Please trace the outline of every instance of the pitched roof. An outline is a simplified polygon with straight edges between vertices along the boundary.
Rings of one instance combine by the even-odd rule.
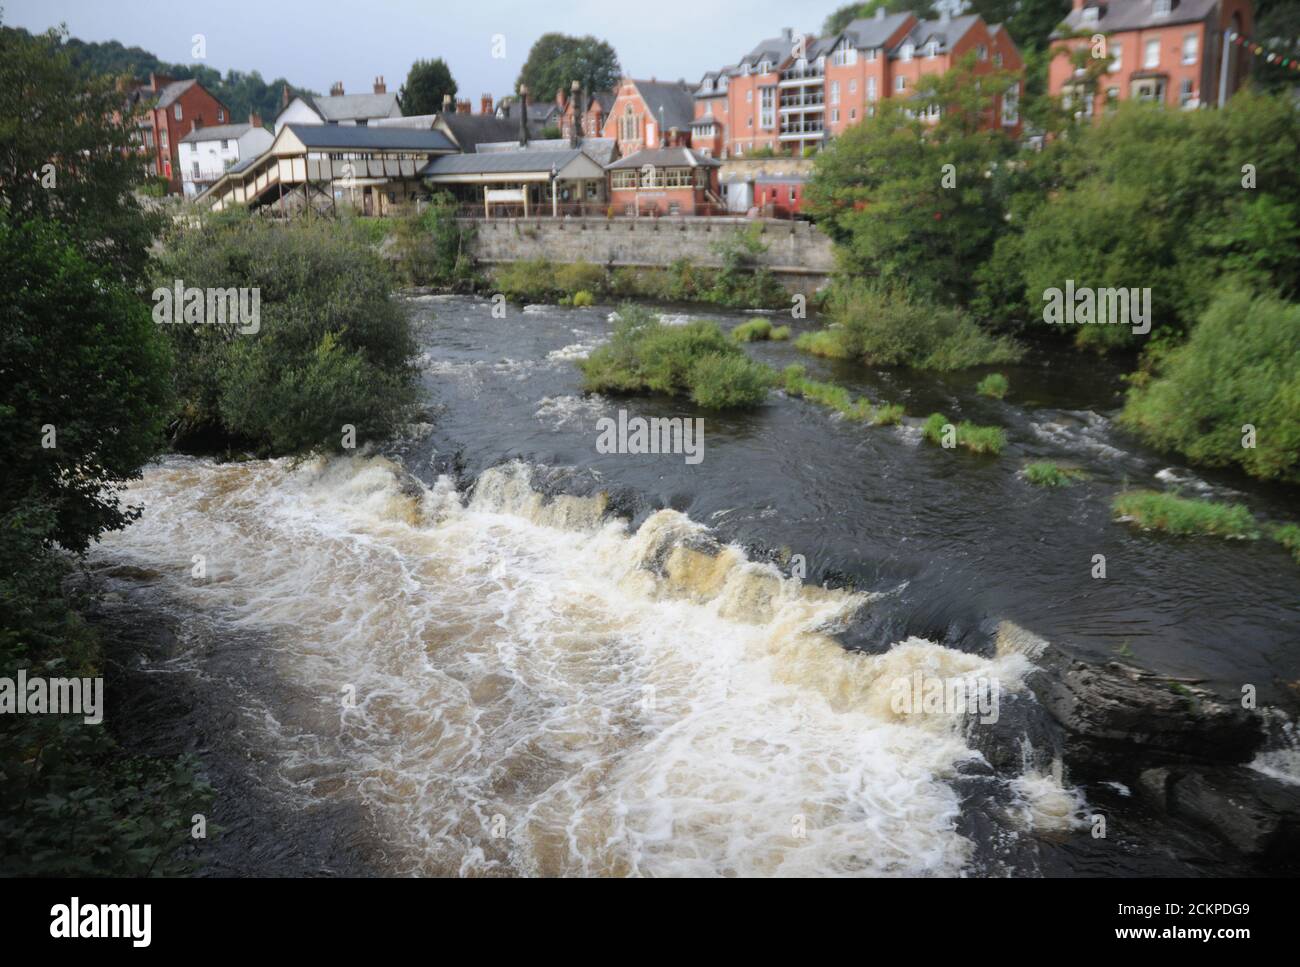
[[[519,133],[519,120],[517,116],[501,118],[488,114],[472,114],[445,112],[440,116],[440,120],[451,131],[452,137],[462,152],[474,152],[479,144],[485,142],[503,142],[513,140],[517,141]],[[540,131],[541,125],[530,119],[529,126],[530,136]]]
[[[633,83],[656,121],[662,120],[663,125],[667,128],[675,127],[682,129],[689,127],[694,115],[694,102],[692,88],[683,83],[633,80]]]
[[[363,150],[407,150],[415,152],[456,151],[455,145],[440,131],[392,127],[298,124],[290,124],[285,126],[307,148],[333,148]]]
[[[492,174],[506,174],[518,172],[543,172],[562,169],[580,157],[585,157],[594,162],[581,148],[570,148],[562,150],[547,149],[508,151],[492,151],[480,153],[446,155],[432,160],[418,171],[420,175]]]
[[[250,123],[221,125],[196,128],[181,138],[179,142],[186,143],[220,140],[236,140],[254,128]]]
[[[910,43],[916,48],[923,48],[932,41],[937,42],[939,52],[947,52],[980,18],[977,14],[951,18],[925,21],[919,21],[913,28],[890,52],[891,57],[896,55],[905,44]]]
[[[785,60],[789,55],[793,46],[793,37],[781,37],[764,39],[738,62],[738,66],[746,64],[756,64],[766,59],[778,64]]]
[[[720,162],[715,159],[703,156],[687,148],[673,147],[671,148],[650,148],[644,149],[607,166],[608,170],[631,168],[640,168],[647,164],[656,167],[681,167],[720,166]]]
[[[866,49],[883,47],[891,35],[904,25],[912,15],[905,12],[881,17],[863,18],[852,21],[844,29],[842,36],[847,37],[856,49]]]
[[[314,98],[311,103],[325,121],[344,121],[386,117],[393,116],[395,110],[400,113],[397,93],[364,93],[351,95],[342,95]]]
[[[480,142],[476,148],[477,154],[530,151],[562,151],[571,150],[573,146],[567,138],[560,139],[548,139],[530,140],[527,148],[521,148],[517,140],[498,142]],[[596,162],[604,166],[612,160],[618,142],[614,138],[582,137],[579,141],[578,147]]]
[[[168,107],[180,96],[191,87],[199,82],[193,78],[184,80],[174,81],[167,84],[160,90],[155,107],[160,109]]]
[[[1064,33],[1053,32],[1052,37],[1063,36],[1081,29],[1086,29],[1090,33],[1123,31],[1203,21],[1214,9],[1218,0],[1175,0],[1168,14],[1161,16],[1156,15],[1154,0],[1112,0],[1106,3],[1088,2],[1084,8],[1094,6],[1099,8],[1098,20],[1085,22],[1083,18],[1084,9],[1072,9],[1062,22],[1071,30]]]

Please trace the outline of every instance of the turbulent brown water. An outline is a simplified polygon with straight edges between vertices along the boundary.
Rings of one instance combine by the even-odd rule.
[[[1089,796],[1042,757],[1024,773],[989,778],[976,806],[962,780],[980,767],[957,715],[900,715],[890,705],[892,683],[913,674],[997,678],[1006,698],[1023,697],[1036,634],[1006,632],[1008,619],[1081,654],[1135,642],[1152,665],[1229,683],[1249,674],[1264,690],[1297,676],[1296,579],[1283,554],[1265,546],[1163,545],[1108,521],[1105,496],[1124,478],[1183,473],[1202,488],[1223,488],[1137,449],[1088,406],[1114,392],[1029,368],[1012,372],[1012,385],[1041,397],[1037,406],[968,400],[949,384],[871,375],[856,391],[903,400],[912,414],[942,407],[956,417],[995,407],[1013,442],[1003,461],[980,461],[918,447],[914,431],[843,425],[812,406],[778,397],[755,415],[709,419],[705,461],[595,454],[594,418],[622,406],[646,415],[685,415],[663,400],[582,398],[572,362],[608,333],[607,311],[541,309],[490,321],[483,301],[461,299],[418,302],[433,423],[381,453],[294,464],[170,457],[151,467],[127,495],[145,514],[96,550],[97,563],[143,568],[150,602],[184,628],[166,670],[197,681],[200,700],[225,706],[221,725],[255,764],[266,795],[304,816],[359,806],[372,873],[472,875],[942,875],[1044,871],[1009,857],[1006,843],[1085,843]],[[1091,469],[1093,483],[1063,494],[1032,492],[1015,474],[1021,459],[1066,454]],[[1097,547],[1143,581],[1087,582],[1088,558]],[[224,823],[273,840],[253,807],[227,796]],[[809,554],[807,582],[769,564],[783,546]],[[1262,513],[1285,514],[1268,491],[1246,495]],[[1290,776],[1294,762],[1277,751],[1260,766]],[[1234,595],[1236,611],[1206,613],[1203,604]],[[780,366],[788,346],[755,350]],[[1055,871],[1090,871],[1086,855]],[[1044,387],[1073,395],[1073,410]]]

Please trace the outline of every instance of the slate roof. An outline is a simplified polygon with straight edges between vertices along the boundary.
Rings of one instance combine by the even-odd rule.
[[[607,170],[614,170],[630,168],[640,168],[647,164],[657,167],[697,167],[701,166],[714,167],[720,166],[720,162],[715,159],[703,156],[687,148],[674,147],[670,148],[650,148],[639,151],[607,166]]]
[[[860,49],[878,48],[884,46],[889,37],[905,23],[911,15],[907,13],[899,13],[877,18],[863,18],[852,21],[845,28],[841,35],[848,38],[855,48]]]
[[[536,172],[562,169],[585,152],[580,148],[571,148],[563,150],[546,149],[510,151],[491,151],[480,153],[446,155],[432,160],[418,171],[421,176],[460,174],[505,174],[517,172]]]
[[[315,97],[311,102],[316,110],[326,122],[389,117],[398,106],[398,95],[394,92],[379,94],[369,93],[323,97]]]
[[[910,43],[914,44],[917,54],[923,55],[924,47],[932,41],[938,42],[939,53],[946,52],[980,19],[978,15],[970,15],[941,20],[919,21],[913,28],[890,52],[890,57],[895,57],[905,44]]]
[[[1071,29],[1065,33],[1053,32],[1052,37],[1058,37],[1083,29],[1090,33],[1099,32],[1107,33],[1203,21],[1216,8],[1217,0],[1177,0],[1167,16],[1156,16],[1154,0],[1114,0],[1108,3],[1088,3],[1087,6],[1099,6],[1099,18],[1095,21],[1084,22],[1082,9],[1072,10],[1063,20],[1064,24]]]
[[[665,129],[675,127],[683,130],[690,126],[694,113],[693,89],[689,86],[679,82],[633,81],[642,99],[646,104],[656,122],[662,121]]]
[[[181,143],[187,143],[220,140],[237,140],[254,127],[248,123],[239,124],[219,125],[197,128],[179,139]]]
[[[454,139],[462,151],[469,152],[475,151],[478,144],[484,142],[502,142],[513,140],[517,142],[519,131],[519,120],[517,116],[513,117],[499,118],[494,115],[445,112],[440,118],[451,131]],[[529,127],[530,136],[540,131],[540,125],[530,120]]]
[[[167,84],[160,90],[155,107],[161,109],[169,106],[186,91],[197,83],[196,79],[190,79],[174,81]]]
[[[308,148],[338,148],[348,150],[404,150],[416,152],[455,151],[455,146],[441,131],[389,127],[291,124],[285,126]]]

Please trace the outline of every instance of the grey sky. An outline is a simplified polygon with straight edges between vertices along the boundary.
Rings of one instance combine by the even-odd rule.
[[[338,79],[348,92],[368,91],[374,75],[384,75],[391,91],[398,89],[414,59],[442,56],[449,63],[462,95],[477,103],[480,93],[508,94],[532,43],[546,31],[602,36],[615,47],[625,71],[633,76],[696,80],[704,71],[734,61],[763,38],[778,34],[782,25],[813,33],[840,3],[830,0],[801,3],[779,0],[585,0],[545,4],[536,0],[308,0],[213,0],[195,5],[179,0],[0,0],[5,23],[40,31],[64,21],[73,35],[88,41],[118,40],[127,46],[139,46],[170,62],[193,63],[191,36],[202,33],[206,40],[207,64],[218,69],[258,70],[267,80],[280,76],[323,93]],[[492,58],[493,35],[505,36],[505,59]]]

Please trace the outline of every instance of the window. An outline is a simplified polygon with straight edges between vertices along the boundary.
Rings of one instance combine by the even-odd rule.
[[[830,105],[838,105],[840,102],[840,86],[838,81],[832,81],[830,88]]]
[[[1153,7],[1153,12],[1156,17],[1165,17],[1170,15],[1172,4],[1171,0],[1155,0]]]
[[[637,171],[630,169],[622,169],[611,172],[611,185],[614,190],[624,190],[635,189],[638,185]]]
[[[751,115],[747,120],[747,128],[753,129],[753,118]]]
[[[638,136],[638,119],[631,104],[626,104],[624,114],[620,121],[620,139],[626,141],[636,140]]]
[[[930,104],[922,115],[929,120],[937,120],[940,115],[940,109],[938,104]]]
[[[713,91],[713,82],[711,79],[707,79],[703,82],[702,89],[705,91]]]
[[[1081,18],[1082,23],[1089,24],[1095,24],[1099,18],[1099,8],[1095,6],[1084,7]]]
[[[873,101],[877,100],[877,93],[876,78],[874,77],[867,78],[866,97],[868,101]]]
[[[1198,35],[1194,33],[1185,35],[1182,46],[1182,63],[1186,65],[1197,63],[1198,53]]]
[[[1107,72],[1112,74],[1119,73],[1122,68],[1122,45],[1118,42],[1112,43],[1112,58]]]
[[[1193,81],[1190,79],[1185,79],[1181,82],[1179,103],[1181,107],[1187,107],[1193,99]]]
[[[1131,97],[1138,100],[1163,102],[1165,98],[1164,80],[1157,78],[1150,78],[1134,81],[1131,88]]]
[[[753,99],[753,90],[751,89],[746,91],[746,103],[752,103]]]
[[[854,65],[857,60],[857,51],[854,47],[846,45],[841,45],[834,53],[832,59],[833,64],[837,66],[847,66]]]
[[[1145,53],[1143,65],[1146,68],[1155,68],[1159,66],[1160,58],[1160,43],[1159,39],[1153,39],[1147,41],[1145,45]]]
[[[831,119],[832,123],[838,123],[840,120],[840,108],[832,108],[831,113]]]
[[[976,49],[977,56],[977,60],[982,61],[986,61],[988,58],[988,48],[984,45],[978,45]]]
[[[996,53],[994,56],[994,62],[996,67],[1001,68],[1003,65],[1003,55],[1000,53]]]
[[[182,120],[182,106],[178,101],[174,106],[173,112],[175,120]]]
[[[867,54],[866,59],[869,62],[876,62],[880,48],[869,48],[866,53]]]
[[[1014,125],[1018,123],[1018,107],[1019,89],[1018,84],[1012,84],[1004,94],[1001,107],[1001,120],[1004,125]]]
[[[900,60],[905,61],[912,61],[914,50],[914,45],[909,42],[902,46],[900,53]]]
[[[761,88],[760,97],[760,126],[765,129],[771,129],[775,123],[775,97],[776,89],[772,87]]]
[[[225,114],[224,110],[218,109],[217,114],[217,119],[218,123],[224,123],[225,119]]]
[[[906,78],[901,76],[896,79],[895,90],[898,92],[904,92],[906,88]]]
[[[857,92],[857,79],[850,79],[849,86],[849,92],[853,94]]]
[[[192,165],[192,177],[197,180],[200,176],[200,165],[196,160]]]
[[[1119,87],[1109,87],[1106,91],[1106,100],[1105,109],[1107,113],[1112,113],[1117,110],[1119,97]]]
[[[221,150],[225,151],[229,149],[229,140],[224,138],[221,142]]]
[[[751,72],[751,65],[747,62],[742,65],[741,71],[742,75],[748,76]]]
[[[765,75],[771,73],[771,63],[766,60],[759,63],[759,73]]]
[[[932,59],[936,57],[938,52],[938,44],[934,41],[930,41],[926,47],[926,56],[928,59]]]

